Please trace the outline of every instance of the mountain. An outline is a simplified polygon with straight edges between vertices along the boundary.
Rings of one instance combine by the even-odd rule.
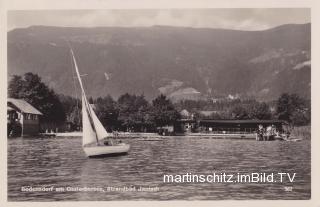
[[[57,92],[69,95],[74,95],[74,74],[68,44],[74,49],[81,74],[88,74],[83,77],[89,96],[95,97],[110,94],[115,97],[127,92],[139,94],[143,94],[149,99],[153,98],[160,93],[164,93],[174,100],[210,98],[227,96],[254,97],[261,100],[270,100],[275,99],[283,92],[296,93],[309,99],[311,95],[311,66],[310,62],[311,52],[311,24],[289,24],[262,31],[243,31],[220,29],[196,28],[161,26],[130,28],[112,27],[84,28],[37,26],[15,29],[8,32],[8,75],[20,74],[31,72],[39,74],[45,82]]]

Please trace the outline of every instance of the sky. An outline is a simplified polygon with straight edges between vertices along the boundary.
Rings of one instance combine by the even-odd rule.
[[[140,10],[54,10],[14,10],[8,11],[7,28],[9,30],[16,28],[27,27],[35,25],[74,27],[101,27],[106,26],[129,27],[145,27],[157,25],[178,26],[184,27],[207,28],[218,28],[242,30],[262,30],[272,28],[284,24],[299,24],[311,22],[310,9],[298,8],[246,9],[232,9],[188,9],[154,10],[150,9]]]

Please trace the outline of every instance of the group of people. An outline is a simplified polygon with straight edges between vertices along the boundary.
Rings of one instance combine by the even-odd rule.
[[[107,139],[109,140],[104,140],[103,144],[107,146],[110,146],[122,144],[122,140],[117,140]]]
[[[119,136],[119,132],[117,131],[113,131],[112,133],[113,135],[113,139],[105,139],[103,143],[104,145],[109,146],[115,145],[122,144],[122,140],[119,139],[118,141]]]
[[[259,141],[268,141],[273,140],[275,136],[279,136],[279,130],[278,132],[276,128],[273,124],[268,126],[265,129],[261,123],[258,127],[256,140]]]

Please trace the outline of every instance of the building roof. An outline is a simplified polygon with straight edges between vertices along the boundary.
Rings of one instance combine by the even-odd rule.
[[[190,113],[185,109],[183,109],[180,113],[181,116],[185,116],[186,117],[190,116]]]
[[[283,123],[286,121],[280,120],[207,120],[203,119],[205,120],[200,120],[200,122],[205,123],[221,123],[221,124],[225,123],[244,124],[256,124],[254,123],[261,124],[266,124],[279,123]]]
[[[211,111],[207,110],[209,111],[199,111],[199,113],[205,116],[212,116],[210,115],[215,114],[219,112],[217,111]]]
[[[14,111],[14,109],[12,107],[8,106],[7,107],[7,111]]]
[[[176,121],[179,123],[196,123],[196,120],[192,119],[181,119]]]
[[[43,115],[42,113],[30,104],[24,100],[23,99],[19,99],[9,98],[8,97],[7,102],[12,104],[20,110],[21,112],[26,113],[39,115]]]

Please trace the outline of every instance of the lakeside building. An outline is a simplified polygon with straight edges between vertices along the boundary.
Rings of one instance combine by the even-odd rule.
[[[269,126],[274,125],[277,131],[282,132],[284,127],[282,126],[286,124],[283,120],[207,120],[203,119],[198,121],[198,130],[199,132],[212,133],[219,133],[223,134],[232,133],[255,133],[257,130],[259,125],[261,125],[265,128]]]
[[[180,113],[182,118],[175,123],[174,130],[175,134],[186,134],[196,132],[203,133],[226,134],[243,134],[247,133],[248,134],[255,133],[257,130],[259,125],[261,125],[265,128],[272,125],[278,130],[276,131],[283,132],[284,126],[286,122],[282,120],[233,120],[213,119],[214,115],[218,114],[218,111],[200,111],[199,113],[200,117],[196,118],[189,112],[184,108]]]
[[[30,104],[24,100],[20,99],[8,98],[7,101],[7,132],[8,136],[28,136],[37,135],[39,132],[39,119],[41,115],[44,115],[42,113]]]
[[[158,127],[157,126],[157,131],[159,135],[167,136],[170,135],[175,135],[176,131],[176,127],[173,125],[164,125],[166,126]]]
[[[191,119],[181,119],[175,122],[174,130],[175,134],[180,135],[192,133],[221,134],[254,134],[258,129],[258,125],[262,125],[265,129],[270,126],[273,125],[278,132],[284,132],[284,127],[288,124],[282,120],[226,120],[204,119],[197,119],[199,120]]]
[[[181,119],[178,120],[174,125],[174,130],[175,134],[181,134],[194,132],[194,131],[196,128],[196,121],[193,113],[192,113],[185,109],[184,108],[181,112],[180,110]]]
[[[184,109],[181,111],[180,112],[181,117],[186,118],[190,118],[191,116],[191,114],[188,110]]]
[[[182,119],[178,120],[175,124],[174,129],[175,129],[175,133],[179,133],[177,134],[184,133],[182,134],[187,133],[191,133],[196,131],[197,127],[197,121],[194,119]]]

